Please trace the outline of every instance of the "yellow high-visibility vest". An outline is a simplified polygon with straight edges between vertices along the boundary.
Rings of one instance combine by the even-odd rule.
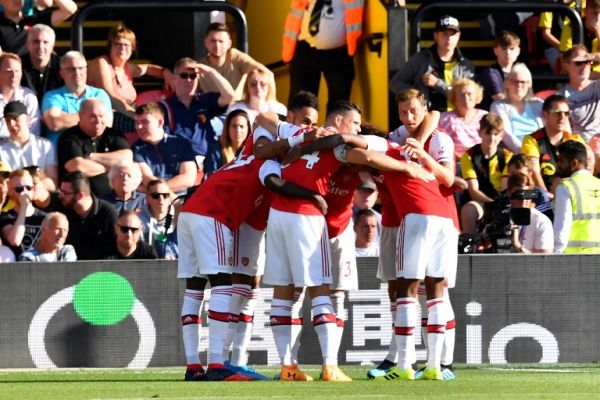
[[[563,179],[561,183],[566,187],[570,195],[572,207],[572,225],[567,245],[563,253],[600,253],[600,179],[596,178],[592,175],[587,173],[578,173],[569,178]]]

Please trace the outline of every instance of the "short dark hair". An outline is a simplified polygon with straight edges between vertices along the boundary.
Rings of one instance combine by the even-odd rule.
[[[153,114],[160,117],[160,118],[164,118],[164,112],[162,108],[156,103],[152,102],[137,106],[135,110],[135,115],[152,114]]]
[[[570,163],[574,160],[578,160],[581,165],[586,166],[587,164],[587,151],[585,145],[579,142],[572,140],[567,140],[559,145],[557,149],[559,155],[565,157]]]
[[[511,157],[507,164],[507,168],[513,167],[513,166],[520,169],[521,168],[525,167],[530,168],[530,166],[529,162],[527,158],[528,157],[521,153],[520,154],[516,154]]]
[[[358,223],[362,217],[376,217],[376,214],[374,210],[370,209],[362,209],[358,211],[355,216],[355,223]]]
[[[488,113],[483,116],[480,121],[480,131],[490,132],[495,129],[495,130],[502,131],[504,130],[504,123],[501,117],[494,113]]]
[[[74,192],[77,193],[91,194],[90,186],[88,178],[83,173],[79,171],[69,172],[62,177],[61,181],[66,183],[70,183],[72,187]]]
[[[138,213],[134,210],[128,209],[123,209],[119,214],[117,219],[119,219],[125,216],[130,216],[134,215],[138,217],[139,219],[139,217]]]
[[[520,44],[520,40],[519,36],[515,33],[510,31],[505,30],[500,33],[494,40],[494,47],[507,48],[514,45],[519,46]]]
[[[289,103],[288,108],[291,111],[299,110],[305,107],[313,108],[319,111],[319,105],[317,97],[311,92],[307,91],[299,91],[291,100]]]
[[[158,185],[163,183],[167,184],[167,182],[165,179],[159,178],[157,179],[153,179],[148,182],[146,186],[147,193],[148,192],[149,192],[151,188]]]
[[[226,32],[229,34],[231,34],[229,27],[225,24],[218,22],[214,22],[210,24],[209,25],[206,30],[206,35],[207,35],[212,32]]]
[[[332,102],[327,105],[327,114],[326,118],[329,119],[332,115],[345,114],[348,112],[355,111],[359,114],[362,114],[362,111],[358,105],[354,103],[347,100],[337,100]]]
[[[370,123],[362,123],[361,126],[361,135],[372,135],[380,137],[387,137],[387,133],[380,128],[374,124]]]
[[[568,105],[568,100],[565,96],[558,94],[553,94],[546,98],[543,104],[543,106],[542,110],[547,112],[551,110],[556,103],[564,103]]]

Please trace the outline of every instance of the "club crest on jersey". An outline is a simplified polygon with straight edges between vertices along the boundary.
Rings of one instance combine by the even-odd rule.
[[[242,257],[241,261],[243,266],[246,267],[249,265],[249,258],[247,257]]]

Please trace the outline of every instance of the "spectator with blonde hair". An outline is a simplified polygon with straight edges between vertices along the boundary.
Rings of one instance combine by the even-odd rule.
[[[513,152],[519,154],[522,143],[523,137],[541,128],[543,124],[541,116],[543,103],[541,99],[534,97],[532,89],[532,76],[530,71],[524,63],[515,63],[504,81],[506,93],[506,98],[501,100],[493,101],[490,112],[500,115],[504,122],[504,129],[506,133],[503,140],[505,145]]]
[[[227,111],[227,113],[237,109],[241,109],[246,111],[252,124],[257,115],[266,112],[274,112],[280,115],[287,115],[287,109],[283,104],[277,101],[275,83],[273,76],[265,70],[259,69],[254,69],[248,75],[242,100],[231,105]]]
[[[140,210],[144,202],[144,195],[136,190],[142,182],[142,174],[139,165],[129,160],[122,160],[112,166],[108,172],[108,179],[112,192],[98,197],[114,205],[118,212],[126,210]]]
[[[69,223],[65,215],[59,212],[50,212],[44,219],[41,224],[40,235],[37,245],[22,253],[19,258],[19,261],[39,262],[52,262],[77,261],[77,256],[73,246],[65,243],[69,230]]]
[[[483,95],[483,87],[471,79],[465,78],[454,80],[452,86],[448,94],[448,98],[455,106],[454,110],[443,113],[439,125],[442,128],[447,132],[454,141],[456,158],[459,159],[466,150],[481,142],[479,135],[479,121],[488,112],[475,107],[481,102]]]

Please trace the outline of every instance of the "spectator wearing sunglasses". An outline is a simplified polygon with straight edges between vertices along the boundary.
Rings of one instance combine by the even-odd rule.
[[[130,161],[122,160],[111,167],[108,173],[109,184],[112,189],[112,193],[99,197],[109,202],[115,206],[118,212],[126,210],[140,210],[144,202],[144,195],[136,190],[142,181],[141,171],[139,165]]]
[[[65,215],[59,212],[53,212],[46,215],[41,225],[41,231],[39,240],[37,245],[22,253],[18,261],[41,262],[52,262],[77,261],[77,256],[74,247],[69,244],[65,244],[69,229],[69,224]]]
[[[556,173],[558,165],[557,162],[558,158],[557,147],[566,140],[574,140],[584,143],[580,135],[571,133],[571,127],[569,121],[569,116],[570,112],[568,100],[563,95],[551,95],[544,102],[542,109],[542,113],[543,127],[530,135],[524,137],[521,149],[521,153],[527,157],[532,171],[532,175],[535,186],[540,188],[547,192],[554,193],[555,186],[559,177]]]
[[[23,168],[30,172],[33,182],[33,205],[37,208],[47,213],[62,210],[61,202],[59,196],[58,191],[48,191],[48,185],[45,183],[48,179],[43,170],[36,166],[28,166]]]
[[[584,139],[587,144],[592,136],[600,131],[600,110],[597,99],[600,94],[600,81],[590,79],[592,58],[585,46],[581,45],[575,45],[563,54],[563,67],[567,72],[569,79],[568,84],[558,93],[566,97],[569,101],[570,113],[569,119],[573,132],[579,133]]]
[[[178,259],[178,248],[176,232],[176,222],[174,216],[174,209],[173,204],[174,196],[165,180],[161,179],[157,179],[149,182],[146,188],[146,200],[142,209],[140,215],[144,228],[143,236],[147,243],[152,244],[157,254],[160,259]]]
[[[103,252],[103,248],[114,241],[114,225],[117,219],[117,212],[113,205],[96,197],[91,191],[89,181],[82,172],[72,172],[64,175],[59,188],[59,196],[65,211],[70,227],[67,243],[72,244],[76,251],[79,260],[90,260],[99,259]]]
[[[35,135],[30,131],[29,122],[30,119],[27,113],[27,107],[21,101],[10,101],[4,108],[3,114],[9,134],[8,138],[0,140],[0,158],[14,169],[18,169],[34,165],[44,170],[45,174],[48,179],[44,182],[50,191],[55,190],[58,180],[58,169],[55,148],[49,140]]]
[[[142,223],[135,211],[129,210],[125,210],[120,213],[114,227],[114,232],[117,239],[103,247],[103,251],[99,258],[106,259],[156,259],[157,257],[154,248],[142,239],[142,234],[143,228]]]
[[[33,198],[33,181],[29,171],[22,169],[11,172],[8,178],[8,198],[14,202],[14,208],[0,216],[0,224],[3,243],[10,246],[16,257],[18,258],[22,252],[30,249],[36,245],[38,241],[40,233],[41,225],[46,213],[34,207],[32,200]]]
[[[255,69],[263,69],[268,71],[272,75],[263,64],[259,63],[247,54],[237,49],[232,47],[232,43],[229,28],[224,23],[214,22],[208,26],[204,40],[204,44],[207,51],[207,56],[199,60],[200,63],[205,64],[213,68],[223,76],[231,85],[235,91],[236,99],[241,98],[246,76],[249,72]],[[216,92],[220,89],[208,77],[202,76],[199,81],[202,92]]]
[[[214,69],[209,66],[198,63],[190,58],[182,58],[175,63],[172,86],[175,93],[160,103],[164,113],[164,126],[166,132],[189,140],[196,157],[196,161],[199,171],[216,169],[216,165],[205,165],[204,161],[208,152],[221,151],[216,137],[217,134],[213,125],[213,119],[224,113],[235,97],[235,93],[229,82]],[[198,79],[210,80],[216,89],[212,92],[198,93]],[[218,125],[222,126],[220,119]]]

